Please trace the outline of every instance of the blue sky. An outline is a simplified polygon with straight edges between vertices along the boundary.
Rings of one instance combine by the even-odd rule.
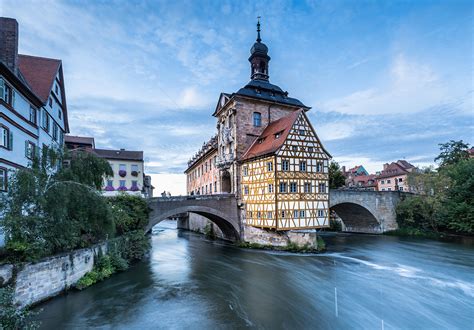
[[[437,144],[452,139],[473,142],[474,131],[473,98],[473,4],[468,1],[179,1],[20,1],[1,0],[0,9],[1,16],[15,17],[20,23],[20,53],[63,59],[71,134],[95,136],[97,147],[145,150],[147,172],[154,174],[154,184],[159,192],[165,189],[177,194],[185,191],[183,171],[187,160],[215,131],[215,119],[211,116],[220,92],[234,92],[249,81],[249,50],[255,39],[256,16],[262,16],[262,38],[270,50],[270,81],[313,108],[308,114],[326,148],[341,165],[351,166],[362,164],[372,172],[380,169],[383,163],[401,159],[423,166],[431,164],[438,151]]]

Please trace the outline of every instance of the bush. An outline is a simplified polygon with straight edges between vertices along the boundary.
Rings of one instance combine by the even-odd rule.
[[[330,222],[330,226],[329,230],[332,231],[342,231],[342,226],[341,222],[333,219],[330,219],[329,224]]]
[[[39,323],[31,321],[32,316],[37,315],[26,308],[21,308],[17,307],[14,303],[14,291],[12,287],[8,286],[0,289],[0,329],[35,329],[39,327]]]
[[[142,229],[147,225],[149,213],[150,211],[144,198],[132,195],[123,194],[108,199],[108,202],[112,209],[117,233],[120,235],[128,232]]]

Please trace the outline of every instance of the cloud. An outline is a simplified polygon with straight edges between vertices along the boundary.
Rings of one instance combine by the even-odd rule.
[[[366,89],[356,91],[345,96],[329,100],[320,105],[321,109],[327,111],[334,111],[351,114],[367,114],[371,115],[380,114],[407,113],[412,113],[421,111],[431,107],[439,105],[447,101],[448,95],[447,90],[443,83],[431,67],[426,64],[422,64],[413,60],[410,60],[402,53],[396,56],[391,64],[387,78],[379,84]]]
[[[178,105],[183,108],[201,108],[207,106],[211,103],[211,100],[203,95],[197,88],[193,86],[194,87],[189,87],[184,89],[182,92],[178,101]]]

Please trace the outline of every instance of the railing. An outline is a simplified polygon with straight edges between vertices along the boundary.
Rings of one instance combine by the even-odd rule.
[[[150,198],[150,200],[157,201],[174,201],[195,200],[202,200],[213,199],[230,198],[235,197],[235,195],[231,193],[220,193],[220,194],[198,195],[186,195],[180,196],[160,197],[156,197]]]

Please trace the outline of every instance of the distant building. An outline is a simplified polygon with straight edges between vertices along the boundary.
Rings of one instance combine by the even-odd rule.
[[[410,187],[409,187],[407,178],[409,173],[414,172],[418,170],[415,166],[404,160],[399,160],[396,162],[389,163],[384,164],[383,169],[377,177],[377,190],[382,191],[401,191],[410,192],[414,190]]]
[[[65,133],[69,132],[66,99],[62,64],[61,60],[27,55],[18,54],[18,46],[19,32],[17,20],[10,18],[0,17],[0,191],[6,191],[8,187],[9,172],[19,168],[27,167],[31,161],[40,151],[44,146],[59,148],[63,146],[63,138]]]
[[[192,159],[188,163],[188,167],[185,172],[187,179],[187,194],[192,195],[204,195],[221,193],[219,175],[219,170],[216,166],[217,152],[217,136],[213,136],[208,142],[204,143],[202,147]]]
[[[109,163],[113,171],[113,177],[104,178],[104,185],[102,189],[106,196],[111,196],[115,195],[119,192],[125,192],[130,194],[141,195],[147,198],[152,197],[154,188],[151,184],[151,177],[144,174],[144,170],[143,151],[130,151],[123,149],[118,150],[100,149],[95,148],[95,141],[93,137],[69,136],[65,136],[65,143],[68,149],[73,151],[77,150],[81,150],[93,153],[99,157],[106,159]]]
[[[471,148],[467,150],[469,157],[470,158],[474,158],[474,147],[472,148]]]
[[[346,167],[344,166],[343,165],[341,170],[344,176],[348,177],[350,176],[355,177],[353,176],[367,175],[369,174],[362,165],[358,165],[346,171]]]
[[[345,186],[348,188],[354,189],[373,190],[377,190],[376,176],[367,172],[363,165],[358,165],[346,171],[345,165],[340,169],[345,178]]]

